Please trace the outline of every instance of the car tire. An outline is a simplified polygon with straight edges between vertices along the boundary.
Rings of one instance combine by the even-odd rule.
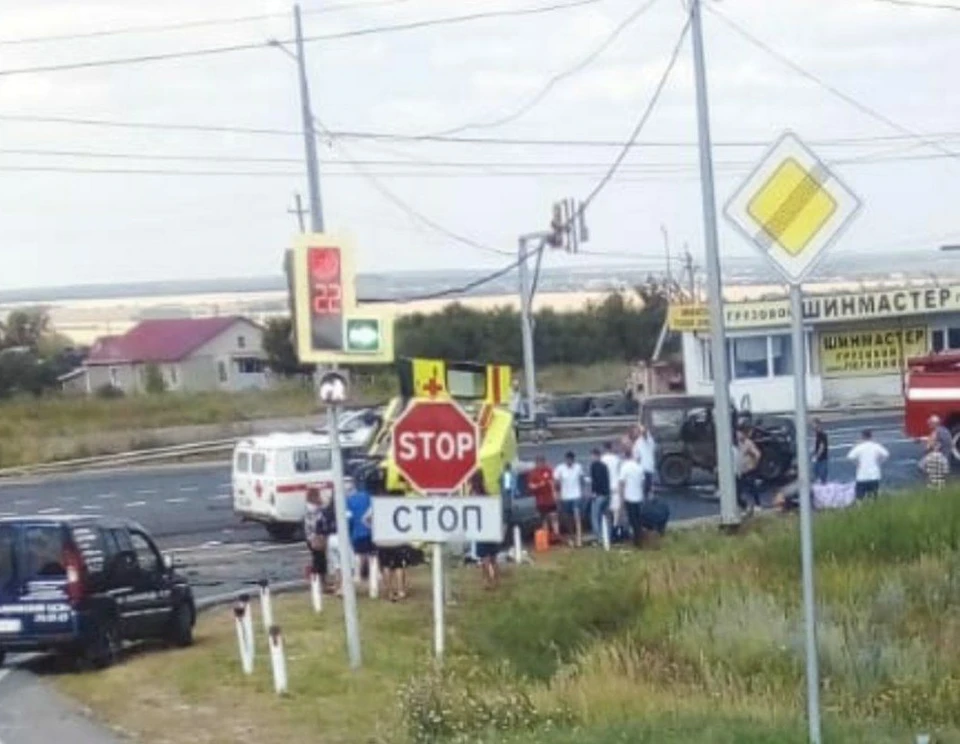
[[[281,542],[290,542],[295,538],[299,529],[297,525],[289,524],[270,524],[266,525],[266,529],[271,539]]]
[[[193,631],[195,620],[195,612],[190,602],[181,602],[175,609],[171,617],[166,639],[169,645],[182,648],[190,647],[194,641]]]
[[[106,669],[119,661],[122,653],[122,640],[119,625],[115,617],[106,617],[94,621],[82,648],[79,661],[85,666],[94,669]]]
[[[769,449],[761,451],[761,459],[757,470],[757,474],[764,482],[775,482],[783,478],[787,470],[787,459],[778,452]]]
[[[692,465],[688,459],[680,455],[668,455],[660,461],[658,469],[659,479],[662,485],[669,488],[680,488],[689,485],[692,474]]]

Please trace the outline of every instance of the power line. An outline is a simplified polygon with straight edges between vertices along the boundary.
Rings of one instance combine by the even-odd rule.
[[[472,129],[495,128],[518,120],[535,107],[562,81],[581,72],[599,58],[627,29],[656,4],[657,0],[650,0],[632,12],[612,30],[598,46],[572,66],[554,75],[532,96],[513,111],[486,121],[470,122],[435,133],[438,136],[448,136]]]
[[[369,27],[304,37],[303,42],[339,40],[389,33],[403,32],[427,28],[465,24],[487,19],[538,15],[595,4],[602,0],[572,0],[568,2],[530,8],[484,11],[458,16],[452,16]],[[130,65],[167,60],[206,57],[264,48],[270,45],[266,42],[249,42],[238,44],[116,58],[0,70],[0,78],[22,74],[45,73]],[[293,38],[275,41],[280,44],[293,44]]]
[[[83,117],[0,114],[0,121],[15,123],[31,123],[56,124],[151,131],[185,131],[210,134],[236,134],[256,136],[302,137],[302,132],[294,129],[166,122],[143,122]],[[387,141],[416,144],[427,143],[490,146],[533,146],[600,149],[623,147],[625,142],[621,140],[588,139],[582,138],[550,139],[490,137],[466,137],[406,134],[350,130],[329,130],[327,134],[332,139],[351,139],[374,142]],[[870,135],[809,140],[812,145],[824,147],[851,147],[878,143],[917,140],[913,133],[897,135]],[[695,148],[697,143],[677,140],[658,140],[632,143],[632,148]],[[715,147],[735,149],[769,146],[769,140],[721,140],[713,143]],[[925,139],[952,139],[960,137],[959,131],[922,133]]]
[[[378,178],[357,161],[355,161],[342,143],[337,143],[347,163],[373,187],[381,196],[389,201],[410,217],[438,233],[454,241],[482,251],[503,255],[513,255],[510,253],[484,244],[451,230],[420,212],[379,181]],[[314,116],[315,122],[322,132],[327,131],[324,123]]]
[[[88,32],[6,39],[0,39],[0,46],[18,46],[43,43],[91,39],[135,34],[158,33],[208,27],[243,24],[289,17],[289,13],[267,13],[209,19],[153,25],[133,26]],[[318,15],[347,10],[363,10],[369,8],[406,4],[414,0],[375,0],[371,2],[351,3],[341,3],[310,10],[302,10],[302,16]]]
[[[951,157],[957,157],[960,153],[955,152],[928,138],[902,125],[875,109],[849,95],[798,64],[746,30],[710,4],[706,4],[706,9],[743,38],[792,69],[796,73],[813,82],[857,110],[891,128]]]
[[[875,0],[878,2],[883,2],[889,4],[912,8],[935,9],[953,11],[960,11],[960,6],[946,3],[926,2],[920,2],[916,0]]]
[[[472,290],[490,283],[509,274],[519,266],[521,260],[514,260],[505,266],[482,277],[462,285],[431,293],[397,298],[363,298],[362,302],[377,303],[403,303],[445,298],[450,296],[466,294]]]
[[[685,39],[690,28],[692,16],[688,14],[687,19],[680,33],[667,63],[647,106],[639,118],[626,142],[608,169],[588,195],[581,203],[577,211],[581,215],[611,181],[650,118],[665,88],[671,74],[675,67]],[[576,215],[572,215],[571,223]]]

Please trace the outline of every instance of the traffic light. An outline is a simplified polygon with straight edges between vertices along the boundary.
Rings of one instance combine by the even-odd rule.
[[[553,205],[553,214],[551,222],[551,234],[547,239],[548,244],[555,248],[561,248],[564,244],[564,237],[566,226],[563,214],[563,207],[562,203],[558,202]]]

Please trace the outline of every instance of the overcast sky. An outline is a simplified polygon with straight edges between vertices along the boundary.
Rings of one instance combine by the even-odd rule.
[[[256,42],[292,36],[290,6],[279,0],[31,0],[0,0],[0,236],[3,288],[136,280],[247,276],[279,273],[282,249],[298,227],[289,212],[295,191],[307,192],[298,136],[209,133],[18,121],[8,117],[52,117],[295,130],[301,125],[295,64],[279,50],[265,47],[229,54],[85,69],[9,74],[26,68]],[[956,85],[960,12],[911,8],[873,0],[728,0],[709,4],[806,70],[934,145],[921,142],[847,104],[742,38],[711,13],[705,13],[706,48],[720,208],[767,144],[788,127],[810,142],[864,200],[864,211],[834,250],[848,252],[933,251],[940,243],[960,241],[960,162],[938,148],[960,152],[960,86]],[[422,224],[382,195],[346,161],[363,161],[365,172],[429,219],[485,245],[513,252],[518,234],[545,228],[553,199],[588,194],[616,153],[614,148],[470,145],[346,139],[321,144],[322,190],[327,228],[354,236],[361,271],[502,266],[508,258],[453,242]],[[540,91],[551,77],[580,63],[643,3],[638,0],[601,0],[579,7],[536,16],[492,18],[468,23],[310,43],[306,50],[316,115],[332,130],[431,134],[508,115]],[[663,267],[663,225],[677,253],[687,241],[696,257],[702,254],[701,202],[696,167],[696,124],[689,38],[640,142],[661,144],[635,149],[589,211],[591,256],[550,255],[551,265],[611,262]],[[582,72],[561,81],[529,113],[504,126],[465,130],[460,137],[625,140],[652,94],[686,17],[679,0],[657,0]],[[305,0],[305,33],[313,35],[503,9],[545,6],[570,0],[412,0],[363,6],[363,0]],[[27,43],[23,39],[248,16],[268,16],[249,22]],[[267,175],[161,175],[81,172],[93,170],[250,171]],[[723,256],[753,256],[751,248],[725,224],[720,227]],[[131,156],[95,158],[64,154],[76,152]],[[145,155],[188,159],[133,159]]]

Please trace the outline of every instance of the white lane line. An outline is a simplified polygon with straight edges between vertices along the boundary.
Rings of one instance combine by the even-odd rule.
[[[61,496],[57,499],[63,502],[68,503],[73,502],[77,500],[77,497],[73,496]]]
[[[158,492],[156,489],[141,489],[136,491],[137,495],[152,495]]]
[[[209,497],[210,500],[226,500],[231,498],[231,494],[218,494]]]
[[[181,486],[179,489],[180,492],[188,493],[189,492],[196,492],[200,490],[200,487],[195,485],[188,485],[184,486]]]
[[[166,503],[173,504],[185,503],[189,500],[184,497],[176,497],[170,498],[165,499]]]
[[[116,494],[112,493],[105,493],[101,494],[97,494],[96,498],[103,499],[111,499],[116,498]]]
[[[129,502],[124,504],[125,507],[130,508],[141,507],[146,505],[146,501],[138,501],[134,502]]]
[[[33,503],[33,499],[19,499],[12,502],[16,506],[23,506],[28,505]]]
[[[42,509],[37,511],[38,514],[43,515],[56,514],[62,512],[62,508],[48,508]]]
[[[102,507],[98,505],[84,505],[82,510],[93,511],[97,511],[102,510]]]
[[[13,517],[18,515],[14,512],[0,512],[0,518]]]

